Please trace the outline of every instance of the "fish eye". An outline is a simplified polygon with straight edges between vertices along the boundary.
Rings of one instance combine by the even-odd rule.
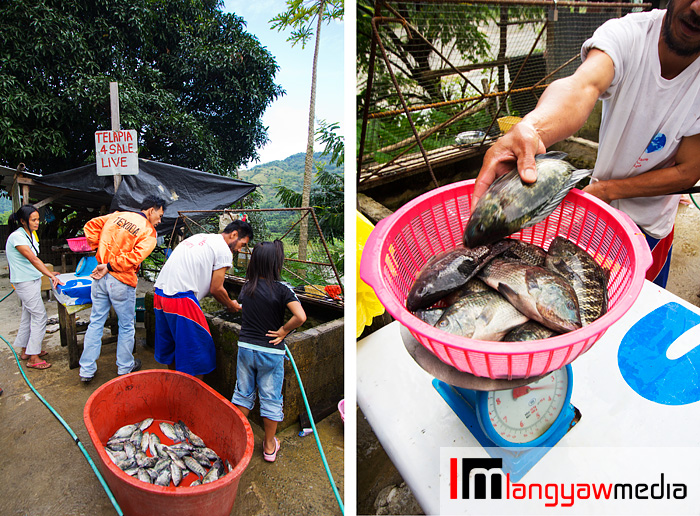
[[[567,308],[570,310],[574,310],[575,308],[575,306],[573,302],[572,301],[568,301],[566,304]]]

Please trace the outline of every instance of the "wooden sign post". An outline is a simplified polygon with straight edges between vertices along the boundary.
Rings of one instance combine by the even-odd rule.
[[[119,101],[118,86],[118,82],[110,82],[110,97],[111,119],[111,125],[112,131],[118,131],[121,129],[120,124]],[[121,174],[114,174],[114,187],[115,197],[121,181]]]
[[[138,155],[137,132],[133,130],[121,130],[120,125],[118,90],[118,83],[110,82],[111,121],[112,131],[95,131],[96,162],[97,176],[113,175],[115,195],[120,185],[122,175],[133,175],[138,174]]]

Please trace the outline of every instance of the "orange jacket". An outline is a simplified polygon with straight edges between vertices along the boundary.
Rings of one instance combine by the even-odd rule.
[[[155,229],[141,212],[117,212],[91,219],[84,227],[84,233],[92,249],[97,249],[96,258],[100,264],[109,264],[110,274],[123,283],[136,287],[138,282],[136,274],[141,263],[155,249],[157,233]]]

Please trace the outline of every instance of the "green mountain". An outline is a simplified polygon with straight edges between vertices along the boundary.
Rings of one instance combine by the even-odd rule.
[[[300,193],[302,191],[305,165],[305,153],[297,153],[283,160],[274,161],[256,166],[248,170],[239,170],[239,179],[259,185],[258,191],[264,195],[259,207],[263,208],[283,208],[275,196],[277,187],[283,185]],[[343,169],[334,165],[328,165],[328,156],[323,156],[319,152],[314,154],[314,163],[323,163],[329,171],[342,174]]]

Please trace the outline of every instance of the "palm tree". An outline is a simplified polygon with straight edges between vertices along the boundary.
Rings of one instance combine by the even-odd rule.
[[[311,188],[313,173],[313,153],[316,91],[317,65],[320,43],[320,34],[323,21],[329,22],[334,19],[342,20],[344,12],[344,0],[323,0],[311,1],[306,7],[303,0],[287,0],[288,10],[274,17],[269,23],[279,31],[292,26],[291,36],[286,40],[291,42],[293,46],[300,42],[303,49],[310,38],[314,35],[313,30],[314,21],[316,21],[315,44],[312,69],[312,75],[307,142],[303,188],[302,193],[302,207],[310,207]],[[299,252],[297,257],[301,260],[306,260],[308,239],[308,216],[300,225]]]

